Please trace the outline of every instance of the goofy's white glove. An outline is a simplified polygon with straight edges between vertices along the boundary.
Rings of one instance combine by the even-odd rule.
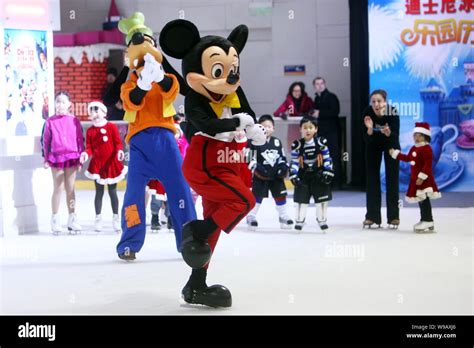
[[[140,73],[140,76],[137,82],[138,87],[143,90],[149,91],[152,87],[152,82],[161,82],[164,77],[164,73],[162,65],[156,61],[154,57],[148,52],[144,57],[144,67]]]
[[[255,124],[252,126],[248,126],[246,129],[246,134],[247,138],[252,140],[252,144],[256,146],[260,146],[265,144],[267,136],[267,132],[265,128],[260,124]]]

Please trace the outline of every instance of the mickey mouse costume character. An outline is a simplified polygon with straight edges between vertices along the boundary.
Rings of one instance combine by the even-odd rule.
[[[224,161],[217,159],[224,153],[235,154],[240,146],[234,139],[236,131],[245,130],[247,138],[255,145],[265,144],[266,134],[265,130],[261,125],[255,124],[255,115],[248,103],[240,84],[239,61],[239,54],[244,47],[248,36],[248,28],[244,25],[240,25],[231,32],[227,39],[219,36],[206,36],[201,38],[198,30],[194,24],[185,20],[175,20],[166,24],[160,34],[160,45],[164,53],[175,58],[182,59],[182,69],[183,77],[190,89],[185,97],[185,112],[187,121],[186,136],[191,140],[183,165],[183,172],[191,187],[202,197],[204,212],[204,220],[193,220],[183,226],[183,242],[182,255],[186,263],[194,269],[182,292],[183,298],[187,303],[202,304],[214,307],[230,307],[232,302],[230,290],[221,285],[207,286],[206,281],[208,263],[222,230],[229,234],[256,204],[252,193],[243,181],[240,175],[241,163],[230,158]]]
[[[162,66],[163,56],[156,46],[152,30],[145,26],[143,13],[136,12],[130,18],[119,20],[119,30],[126,34],[127,56],[131,72],[128,80],[121,85],[121,96],[126,113],[124,119],[130,121],[126,141],[130,146],[129,170],[122,214],[122,237],[116,249],[120,258],[128,261],[135,259],[135,255],[143,245],[146,231],[145,188],[150,179],[159,179],[166,189],[174,226],[177,249],[181,252],[181,226],[186,222],[197,219],[189,187],[184,178],[181,170],[182,160],[175,138],[176,129],[173,118],[176,113],[172,104],[180,90],[177,78],[172,74],[165,74]]]
[[[439,199],[441,195],[435,182],[432,168],[433,164],[433,151],[429,144],[431,137],[430,125],[425,122],[417,122],[413,131],[415,145],[410,148],[408,155],[402,154],[398,149],[390,149],[390,155],[394,158],[411,164],[411,171],[409,187],[405,198],[408,203],[418,203],[420,208],[421,216],[421,221],[414,226],[414,232],[430,232],[434,230],[434,225],[431,206],[430,199]]]

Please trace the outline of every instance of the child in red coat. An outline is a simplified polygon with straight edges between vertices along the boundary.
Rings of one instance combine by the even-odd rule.
[[[406,197],[406,201],[410,203],[418,202],[421,214],[421,221],[414,225],[414,231],[419,232],[434,231],[434,225],[430,200],[442,197],[434,179],[432,166],[433,162],[433,152],[429,143],[431,139],[431,133],[429,123],[417,122],[413,131],[413,135],[415,143],[407,155],[400,153],[400,150],[390,149],[390,155],[394,158],[411,164],[411,172],[410,181]]]
[[[87,131],[86,136],[86,150],[81,154],[80,161],[82,164],[92,157],[87,170],[85,172],[85,176],[95,181],[96,194],[95,197],[95,209],[96,213],[95,224],[95,231],[100,232],[102,228],[101,216],[102,202],[104,191],[104,186],[107,184],[113,212],[113,229],[117,232],[121,230],[120,219],[119,221],[118,210],[117,183],[125,178],[128,168],[121,163],[124,159],[123,146],[117,126],[106,119],[107,109],[105,105],[99,101],[94,101],[88,104],[88,110],[89,118],[93,124]]]

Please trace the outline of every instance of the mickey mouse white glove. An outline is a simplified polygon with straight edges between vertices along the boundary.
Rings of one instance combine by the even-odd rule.
[[[238,118],[240,123],[236,130],[243,130],[247,128],[249,126],[253,126],[255,122],[254,121],[253,117],[246,113],[240,113],[233,115],[234,118]]]
[[[138,87],[143,90],[149,91],[152,87],[152,82],[158,82],[162,81],[164,77],[164,73],[162,65],[156,61],[154,57],[148,52],[144,57],[144,67],[140,73],[140,76],[137,82]]]
[[[260,124],[255,124],[252,126],[248,126],[246,129],[246,137],[252,140],[252,144],[256,146],[260,146],[265,144],[267,136],[267,132],[265,128]]]

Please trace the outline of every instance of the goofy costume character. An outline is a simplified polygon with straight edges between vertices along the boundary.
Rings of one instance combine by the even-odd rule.
[[[131,72],[128,80],[122,84],[120,96],[126,113],[125,118],[129,123],[128,133],[125,140],[130,147],[130,153],[128,177],[122,212],[122,235],[117,247],[119,258],[129,261],[135,259],[135,254],[140,251],[144,243],[146,228],[145,191],[147,183],[152,179],[158,179],[164,186],[167,193],[175,234],[177,249],[181,252],[181,232],[183,223],[197,219],[190,189],[181,172],[182,160],[175,137],[176,130],[173,117],[176,113],[172,104],[179,92],[179,83],[174,75],[165,73],[162,66],[163,56],[156,46],[152,30],[144,25],[144,15],[137,12],[127,19],[119,20],[119,30],[126,35],[127,55]]]

